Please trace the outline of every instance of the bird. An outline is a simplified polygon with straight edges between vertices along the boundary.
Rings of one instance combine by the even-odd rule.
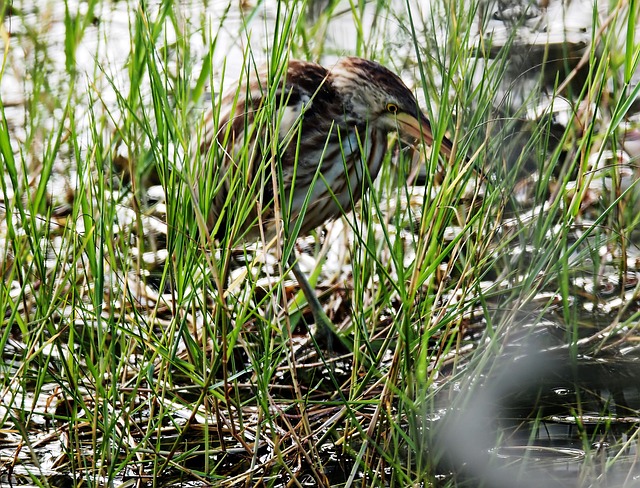
[[[245,79],[235,84],[205,113],[198,143],[200,155],[204,155],[203,176],[210,178],[212,191],[207,210],[207,228],[217,239],[228,238],[237,243],[274,238],[282,228],[297,230],[297,235],[304,235],[351,210],[378,175],[388,149],[388,135],[397,133],[401,140],[413,144],[420,141],[432,146],[434,138],[430,123],[411,91],[399,76],[378,62],[358,57],[345,57],[326,67],[312,62],[290,59],[284,69],[268,71],[267,67],[247,69]],[[315,338],[329,344],[337,332],[292,254],[288,261],[311,309],[316,326]],[[440,153],[449,159],[453,153],[453,143],[445,137],[439,144]],[[243,200],[242,211],[236,210],[238,200]]]

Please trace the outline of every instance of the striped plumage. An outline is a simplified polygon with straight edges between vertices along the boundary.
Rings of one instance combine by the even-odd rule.
[[[299,233],[304,234],[351,209],[366,189],[367,183],[376,179],[387,148],[387,134],[396,131],[406,139],[432,142],[431,128],[411,92],[397,75],[377,63],[360,58],[348,57],[327,68],[308,62],[291,60],[284,75],[269,99],[267,70],[250,74],[248,82],[235,87],[223,97],[217,126],[214,122],[214,110],[206,113],[201,152],[209,152],[205,172],[213,171],[216,176],[214,196],[207,225],[219,236],[224,235],[233,223],[240,239],[254,239],[261,235],[269,238],[275,234],[274,196],[279,196],[281,209],[290,201],[289,210],[284,212],[292,224],[296,222],[308,197],[308,202]],[[250,214],[240,216],[227,213],[232,201],[243,196],[249,199]],[[445,139],[440,149],[448,157],[451,153],[451,142]]]

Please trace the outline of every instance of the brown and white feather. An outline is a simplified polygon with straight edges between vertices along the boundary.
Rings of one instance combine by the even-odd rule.
[[[328,69],[314,63],[292,60],[275,90],[269,90],[267,71],[263,69],[250,76],[248,82],[241,83],[223,97],[219,119],[215,124],[213,108],[206,113],[200,151],[207,155],[205,171],[217,171],[218,181],[207,224],[221,235],[227,228],[226,207],[232,199],[245,197],[254,202],[240,226],[243,239],[253,239],[260,235],[272,236],[276,230],[275,220],[282,217],[273,211],[273,202],[277,192],[282,207],[290,203],[289,211],[285,213],[292,224],[302,217],[300,232],[304,234],[350,210],[366,190],[367,183],[376,179],[387,149],[387,135],[406,126],[411,139],[420,134],[429,144],[432,139],[428,121],[419,109],[415,98],[398,76],[377,63],[359,58],[344,58]],[[406,115],[401,119],[394,116],[393,108]],[[253,184],[255,194],[246,195],[241,192],[250,192]],[[445,153],[450,143],[442,145]],[[304,201],[309,204],[303,214]],[[404,119],[411,120],[408,127]]]

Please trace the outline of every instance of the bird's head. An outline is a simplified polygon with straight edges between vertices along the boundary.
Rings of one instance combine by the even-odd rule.
[[[402,137],[425,142],[431,146],[433,137],[429,121],[419,107],[414,95],[397,75],[378,63],[357,57],[348,57],[340,60],[330,69],[330,77],[332,84],[342,97],[345,108],[350,113],[349,115],[386,132],[398,131]],[[451,156],[451,146],[449,140],[443,140],[441,151],[447,156]]]

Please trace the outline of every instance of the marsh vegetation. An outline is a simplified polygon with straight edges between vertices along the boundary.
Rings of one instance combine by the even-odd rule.
[[[0,286],[0,485],[77,486],[479,486],[632,486],[638,479],[640,264],[639,6],[637,2],[516,4],[464,2],[212,2],[42,1],[0,3],[3,56],[0,87],[0,270],[4,276]],[[330,64],[348,54],[374,59],[398,73],[414,91],[437,136],[453,139],[455,157],[448,163],[423,146],[407,147],[390,138],[388,156],[373,187],[351,213],[306,235],[236,246],[229,236],[213,241],[202,228],[207,201],[217,190],[193,153],[204,113],[245,70],[265,62],[275,70],[292,57]],[[293,252],[316,289],[325,310],[351,347],[324,348],[310,340],[313,318],[283,257]],[[238,197],[233,214],[242,215],[249,203]]]

